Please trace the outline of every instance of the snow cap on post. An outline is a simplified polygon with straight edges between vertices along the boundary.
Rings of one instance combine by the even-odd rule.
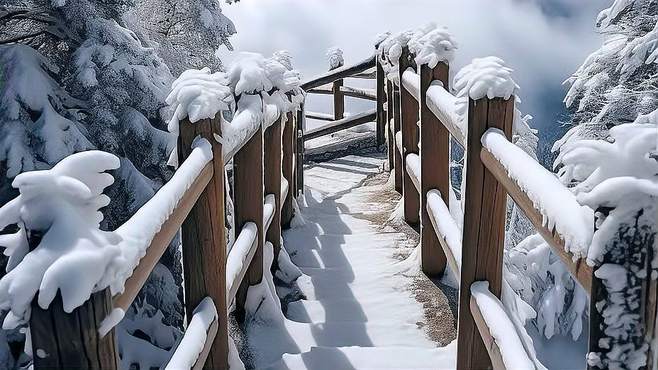
[[[64,310],[70,312],[88,300],[92,293],[101,291],[110,286],[114,278],[124,263],[119,245],[122,238],[115,233],[102,231],[99,227],[103,217],[99,209],[109,204],[110,199],[102,193],[105,188],[113,183],[114,179],[107,171],[119,168],[120,159],[111,154],[99,151],[89,151],[71,155],[49,170],[28,172],[18,175],[11,185],[20,191],[19,196],[0,208],[0,229],[13,224],[19,225],[19,231],[14,234],[0,236],[0,245],[5,248],[4,254],[10,257],[7,274],[0,281],[0,310],[10,310],[2,324],[5,329],[15,328],[29,319],[30,305],[37,293],[39,306],[46,309],[60,291]],[[43,235],[38,246],[28,246],[27,239],[28,231],[40,231]]]
[[[233,92],[227,85],[227,80],[224,73],[212,73],[208,67],[200,70],[193,69],[184,71],[173,83],[171,90],[165,101],[174,109],[174,113],[168,124],[168,130],[178,138],[180,120],[187,118],[193,123],[201,120],[214,118],[218,112],[230,109],[234,102]],[[175,146],[167,163],[171,166],[178,167],[178,153]]]
[[[327,56],[330,68],[330,70],[334,70],[335,69],[343,66],[344,64],[343,52],[340,48],[336,47],[332,47],[327,50]]]
[[[409,41],[409,50],[414,55],[417,65],[427,64],[431,68],[435,68],[439,62],[449,63],[453,61],[455,52],[458,46],[452,36],[445,27],[439,28],[432,24],[429,28],[419,29]]]

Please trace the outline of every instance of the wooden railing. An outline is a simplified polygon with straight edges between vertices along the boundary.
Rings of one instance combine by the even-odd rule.
[[[333,114],[320,113],[306,111],[306,118],[331,122],[321,127],[304,133],[303,137],[305,141],[332,134],[371,122],[376,121],[376,144],[378,148],[385,143],[385,129],[383,100],[378,100],[378,95],[383,95],[384,89],[384,78],[383,71],[377,68],[375,56],[373,56],[351,66],[340,66],[325,74],[303,84],[301,86],[308,94],[333,95]],[[345,97],[351,97],[376,102],[376,108],[368,111],[345,117]],[[345,78],[376,79],[376,89],[364,89],[344,86]]]
[[[483,134],[501,135],[504,142],[511,146],[514,115],[514,96],[506,100],[501,98],[469,100],[466,121],[455,113],[455,97],[450,93],[447,63],[440,63],[434,68],[424,65],[416,66],[413,57],[405,47],[399,61],[399,77],[386,80],[386,94],[378,94],[378,106],[388,106],[385,119],[388,141],[389,164],[394,172],[395,187],[404,198],[404,219],[408,224],[420,227],[422,270],[429,276],[441,275],[448,265],[460,278],[457,345],[457,369],[523,368],[523,364],[532,364],[532,357],[520,338],[514,339],[516,353],[527,353],[525,358],[509,358],[500,347],[501,333],[491,328],[507,323],[513,327],[500,300],[503,281],[503,259],[507,196],[511,197],[590,297],[589,353],[606,351],[604,317],[595,306],[611,299],[592,267],[565,251],[565,241],[555,229],[547,227],[541,212],[510,172],[482,143]],[[454,142],[464,147],[467,158],[463,175],[466,180],[463,226],[461,230],[451,215],[448,206],[451,189],[450,174],[450,137]],[[629,329],[628,343],[646,338],[648,344],[655,334],[653,328],[656,315],[656,283],[647,278],[636,283],[637,315],[642,317],[642,328]],[[481,305],[486,301],[493,302],[498,314],[493,317],[484,314]],[[636,266],[648,266],[652,248],[649,243]],[[533,173],[539,172],[557,180],[552,173],[534,161]],[[390,64],[385,55],[378,55],[377,66],[378,72],[384,63]],[[647,344],[643,349],[651,362],[653,347]],[[466,136],[459,127],[466,124]],[[598,368],[590,363],[587,368]]]
[[[63,312],[61,298],[44,311],[34,302],[30,324],[33,335],[33,354],[48,353],[46,357],[34,356],[34,369],[59,368],[117,369],[120,363],[113,329],[100,332],[104,320],[119,321],[121,317],[113,319],[113,313],[127,311],[167,247],[181,229],[182,235],[185,307],[190,329],[206,328],[206,343],[198,352],[196,358],[190,358],[187,354],[175,352],[169,367],[228,369],[228,308],[234,300],[238,317],[244,310],[247,288],[260,282],[263,275],[263,247],[270,242],[276,256],[281,246],[281,229],[288,226],[293,216],[293,199],[301,190],[301,163],[299,123],[304,113],[300,110],[281,114],[272,122],[264,122],[225,157],[222,146],[214,137],[221,136],[221,116],[192,123],[186,119],[181,122],[178,149],[180,168],[185,168],[187,159],[193,151],[193,141],[200,137],[211,143],[213,157],[179,199],[176,206],[153,237],[144,255],[125,284],[124,292],[111,298],[109,289],[92,295],[90,300],[70,313]],[[225,166],[232,162],[234,181],[233,194],[236,237],[231,253],[227,255],[227,239],[225,233]],[[157,195],[144,205],[143,209],[160,200]],[[38,235],[34,235],[30,242],[35,246],[39,243]],[[181,342],[198,340],[185,334]],[[141,217],[139,210],[134,217]]]

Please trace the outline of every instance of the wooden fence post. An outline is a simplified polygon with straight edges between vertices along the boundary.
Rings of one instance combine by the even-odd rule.
[[[303,171],[304,157],[304,132],[305,120],[304,105],[303,103],[297,111],[296,122],[297,131],[296,129],[296,188],[295,197],[299,196],[300,193],[303,193],[304,189],[304,175]]]
[[[395,188],[398,193],[403,194],[403,159],[401,151],[398,149],[397,138],[397,133],[401,131],[401,123],[400,100],[400,87],[393,84],[393,115],[394,119],[393,142],[395,150],[394,161],[394,167],[395,171],[394,178]]]
[[[274,251],[274,259],[272,267],[273,271],[277,269],[277,259],[281,246],[281,199],[282,155],[282,125],[283,117],[280,116],[275,123],[266,130],[264,134],[264,182],[265,194],[274,194],[276,203],[272,220],[269,227],[266,231],[266,240],[272,243]]]
[[[406,168],[406,156],[413,153],[418,154],[418,128],[417,124],[419,115],[418,103],[409,91],[404,88],[402,81],[403,73],[409,68],[413,68],[412,57],[407,47],[404,47],[399,62],[400,94],[400,107],[402,138],[402,150],[403,148],[401,168],[403,179],[402,184],[404,203],[404,219],[408,224],[414,226],[419,224],[420,199],[419,194]]]
[[[180,123],[180,133],[178,145],[179,163],[188,157],[192,150],[192,143],[197,136],[203,137],[211,143],[213,154],[213,176],[182,225],[182,243],[185,289],[185,307],[188,320],[193,316],[193,311],[205,297],[212,297],[218,313],[218,331],[205,365],[208,369],[228,369],[228,332],[227,321],[228,315],[226,299],[226,246],[225,223],[225,193],[224,166],[222,154],[222,145],[215,140],[213,134],[221,135],[221,120],[219,113],[216,118],[203,120],[192,124],[187,119]]]
[[[37,303],[36,296],[32,303],[29,325],[31,336],[34,369],[67,369],[80,368],[98,370],[108,369],[114,370],[119,368],[119,357],[114,330],[110,331],[105,337],[101,338],[98,331],[101,321],[107,317],[112,310],[112,299],[108,288],[106,290],[92,294],[89,300],[69,314],[64,311],[61,294],[59,292],[47,310],[43,310]],[[28,242],[30,250],[35,249],[39,244],[43,235],[39,232],[28,232]]]
[[[656,267],[651,265],[656,251],[656,218],[647,208],[639,211],[632,223],[623,225],[610,242],[602,261],[594,273],[591,292],[588,361],[588,369],[606,369],[610,368],[627,369],[636,368],[632,365],[646,361],[643,369],[655,368],[655,332],[657,305],[657,282],[651,276]],[[605,270],[625,272],[621,277],[618,272],[611,275],[599,274]],[[598,210],[606,214],[609,210]],[[618,283],[626,279],[625,285]]]
[[[395,136],[394,117],[393,91],[392,82],[387,80],[386,83],[387,86],[386,91],[386,102],[387,106],[386,119],[387,144],[388,150],[388,157],[389,171],[395,171],[395,165],[394,160],[396,152]]]
[[[482,148],[481,137],[490,128],[500,128],[511,142],[514,111],[514,96],[507,100],[499,98],[489,99],[469,100],[468,119],[466,181],[462,252],[462,267],[460,283],[458,322],[457,369],[485,369],[491,366],[489,355],[479,333],[470,310],[471,288],[472,283],[478,281],[488,281],[491,292],[497,297],[501,296],[503,257],[507,194],[504,188],[485,167],[479,157]]]
[[[385,131],[388,127],[386,123],[386,116],[384,111],[385,97],[385,77],[384,72],[379,56],[376,60],[376,91],[377,101],[376,99],[377,111],[376,144],[378,149],[385,144]]]
[[[427,92],[433,80],[442,81],[444,87],[448,90],[448,64],[440,63],[433,69],[424,64],[420,66],[420,109],[421,133],[420,137],[421,143],[420,147],[421,171],[420,181],[421,193],[421,263],[423,272],[429,276],[441,275],[446,268],[447,260],[436,233],[433,228],[427,208],[427,192],[433,189],[438,189],[446,205],[449,205],[449,197],[451,189],[450,178],[450,134],[446,128],[429,109],[427,103]]]
[[[282,215],[282,226],[285,230],[290,227],[290,223],[293,217],[293,207],[294,191],[295,185],[293,176],[294,170],[294,151],[295,135],[293,117],[293,112],[287,112],[285,122],[282,122],[283,126],[283,141],[282,145],[283,149],[283,157],[282,161],[283,171],[283,175],[288,184],[288,191],[283,204]]]
[[[236,311],[240,317],[244,311],[244,305],[248,288],[261,282],[263,274],[263,247],[264,243],[263,218],[264,195],[263,146],[263,133],[262,125],[249,140],[236,154],[233,159],[234,167],[234,214],[236,233],[240,232],[246,223],[251,222],[256,224],[258,231],[258,245],[253,258],[236,296]]]

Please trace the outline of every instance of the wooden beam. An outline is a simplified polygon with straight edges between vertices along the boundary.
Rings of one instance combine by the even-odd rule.
[[[296,137],[297,147],[297,159],[296,163],[297,167],[296,169],[297,175],[296,179],[297,183],[296,186],[297,192],[296,190],[295,196],[297,196],[304,191],[304,175],[303,171],[304,157],[305,147],[304,136],[305,124],[306,124],[304,111],[304,103],[302,103],[299,110],[297,112],[297,133]]]
[[[341,131],[366,123],[373,122],[376,118],[376,110],[371,110],[336,121],[328,125],[309,131],[304,134],[304,141],[311,140],[323,136],[335,133]]]
[[[387,147],[388,171],[394,171],[394,164],[395,146],[393,118],[394,109],[393,106],[393,91],[391,82],[385,79],[386,85],[386,89],[385,102],[386,106],[385,117]]]
[[[247,222],[253,222],[258,227],[258,243],[257,248],[246,275],[238,291],[236,298],[236,312],[241,320],[244,313],[244,307],[248,287],[260,283],[263,275],[263,250],[264,240],[263,217],[264,190],[263,151],[263,133],[261,127],[256,133],[234,157],[234,170],[233,174],[234,182],[234,192],[233,196],[235,229],[240,231]]]
[[[312,119],[326,121],[334,121],[334,118],[332,114],[321,113],[317,112],[313,112],[307,111],[305,114],[307,118]]]
[[[346,86],[341,86],[340,90],[344,96],[355,98],[363,99],[371,101],[376,101],[377,99],[376,91],[371,89],[363,89]]]
[[[565,241],[553,230],[549,230],[544,224],[542,215],[534,206],[527,194],[521,189],[515,181],[510,178],[505,168],[486,148],[482,148],[480,156],[482,162],[488,170],[506,190],[515,202],[523,211],[526,216],[543,238],[552,248],[554,253],[559,257],[573,277],[578,281],[585,291],[589,293],[592,285],[593,271],[592,267],[587,264],[583,258],[574,262],[573,255],[565,251]]]
[[[409,91],[402,87],[400,90],[400,105],[401,119],[402,141],[403,150],[402,157],[402,185],[404,202],[404,219],[409,225],[414,226],[419,225],[420,199],[419,192],[415,187],[409,174],[406,170],[406,161],[407,155],[412,153],[419,154],[418,141],[418,129],[417,122],[419,118],[419,114],[418,103]],[[412,67],[412,57],[406,46],[401,53],[399,66],[400,80],[402,79],[402,75],[408,68]]]
[[[447,263],[455,274],[455,276],[459,276],[461,272],[460,264],[458,263],[456,258],[450,246],[445,238],[443,238],[440,232],[439,227],[436,221],[436,215],[433,214],[431,208],[429,204],[427,204],[426,207],[427,212],[430,213],[429,219],[435,234],[436,235],[447,261]],[[447,204],[445,208],[448,208]],[[461,244],[459,247],[461,248]]]
[[[403,191],[403,164],[402,153],[397,148],[397,133],[401,131],[400,97],[400,91],[399,87],[391,82],[393,89],[393,109],[394,127],[392,139],[394,148],[394,169],[395,170],[394,177],[395,190],[401,195]]]
[[[344,99],[344,95],[341,91],[341,87],[343,87],[343,80],[338,80],[333,83],[333,96],[334,118],[335,122],[344,118],[345,103]]]
[[[507,100],[499,98],[491,99],[469,100],[467,150],[465,203],[462,245],[462,263],[459,300],[457,347],[457,369],[487,369],[491,364],[487,350],[479,334],[469,306],[471,297],[470,287],[474,281],[488,281],[491,292],[500,299],[502,286],[502,268],[505,230],[507,194],[503,186],[485,167],[480,158],[480,153],[482,148],[481,137],[489,128],[499,128],[511,140],[514,111],[514,96]]]
[[[325,85],[314,88],[307,91],[308,94],[329,95],[333,95],[333,84],[328,84],[330,85]]]
[[[375,67],[375,57],[374,55],[358,63],[351,66],[344,66],[333,70],[310,81],[306,82],[301,85],[301,89],[307,90],[331,83],[337,80],[343,79]]]
[[[282,165],[283,169],[283,177],[287,180],[288,188],[283,206],[281,220],[283,229],[289,228],[293,215],[293,208],[294,190],[295,184],[293,183],[294,163],[293,143],[295,142],[295,133],[294,131],[293,112],[287,112],[285,122],[282,122],[283,128],[283,141],[282,145],[283,151]]]
[[[212,344],[217,335],[219,326],[218,320],[216,318],[211,324],[206,334],[206,340],[204,346],[195,363],[192,367],[192,370],[199,370],[204,368],[212,347]]]
[[[214,163],[208,163],[199,176],[181,198],[173,212],[163,224],[160,230],[153,238],[149,247],[147,248],[145,256],[140,259],[139,263],[125,283],[125,287],[124,292],[113,297],[113,307],[127,311],[137,296],[150,275],[153,269],[159,261],[172,240],[180,230],[183,223],[190,213],[199,198],[210,182],[214,175]]]
[[[215,303],[219,318],[229,317],[226,302],[226,246],[225,223],[225,194],[224,161],[222,155],[222,145],[214,139],[214,134],[221,135],[221,118],[202,120],[193,124],[186,120],[181,123],[178,146],[179,164],[191,153],[193,141],[199,136],[207,139],[212,144],[213,158],[213,175],[205,189],[183,223],[182,230],[182,243],[185,290],[185,304],[187,317],[191,318],[196,307],[206,297],[210,297]],[[226,320],[222,320],[206,364],[208,368],[228,369],[228,329]]]
[[[388,126],[386,120],[386,116],[384,108],[385,104],[385,77],[382,65],[379,60],[377,60],[376,69],[376,75],[377,79],[376,84],[376,93],[375,95],[377,114],[376,142],[378,148],[385,144],[385,131]]]
[[[481,311],[474,297],[471,297],[469,305],[470,311],[474,319],[475,323],[491,361],[491,368],[494,370],[505,370],[506,368],[500,349],[492,335]],[[507,335],[515,335],[515,333],[510,333]]]
[[[274,212],[270,226],[266,230],[266,235],[265,240],[272,243],[275,257],[273,264],[273,269],[277,269],[277,259],[281,246],[281,199],[282,155],[282,119],[280,116],[275,123],[266,130],[264,137],[264,190],[265,194],[274,194],[275,198],[275,205]]]
[[[427,105],[427,91],[433,81],[438,80],[448,87],[448,65],[440,62],[433,70],[427,65],[420,65],[420,137],[421,143],[420,147],[421,171],[420,185],[421,207],[421,266],[424,273],[429,276],[440,276],[445,271],[447,259],[436,233],[432,230],[430,216],[427,209],[427,193],[434,188],[439,191],[445,204],[449,204],[449,196],[451,191],[450,176],[450,133],[429,109]]]

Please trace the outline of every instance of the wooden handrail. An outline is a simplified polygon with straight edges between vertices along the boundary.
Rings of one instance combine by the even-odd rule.
[[[586,263],[584,259],[579,259],[574,262],[573,255],[565,251],[565,242],[557,233],[549,229],[544,225],[542,216],[539,210],[534,207],[533,203],[528,196],[508,174],[503,165],[485,148],[483,148],[480,155],[482,162],[486,167],[504,187],[515,202],[523,211],[526,216],[547,243],[551,246],[553,251],[561,260],[575,279],[589,295],[591,291],[593,275],[593,268]]]
[[[353,116],[347,117],[341,120],[335,121],[328,125],[309,131],[304,134],[304,141],[306,141],[354,127],[365,123],[372,122],[376,119],[376,111],[375,109],[357,114]]]
[[[126,281],[124,292],[113,297],[113,304],[115,308],[119,308],[126,312],[136,297],[148,278],[151,272],[162,256],[164,252],[180,229],[183,223],[200,196],[205,189],[213,175],[213,163],[208,163],[199,176],[185,193],[178,203],[177,207],[163,224],[159,232],[154,237],[146,251],[146,255],[141,260],[134,270],[130,278]]]
[[[377,100],[376,90],[362,89],[351,87],[345,86],[341,86],[340,90],[345,96],[362,99],[373,101]]]
[[[351,66],[344,66],[333,70],[319,77],[302,84],[301,88],[308,91],[308,90],[343,79],[375,67],[375,55],[369,57],[358,63]]]

